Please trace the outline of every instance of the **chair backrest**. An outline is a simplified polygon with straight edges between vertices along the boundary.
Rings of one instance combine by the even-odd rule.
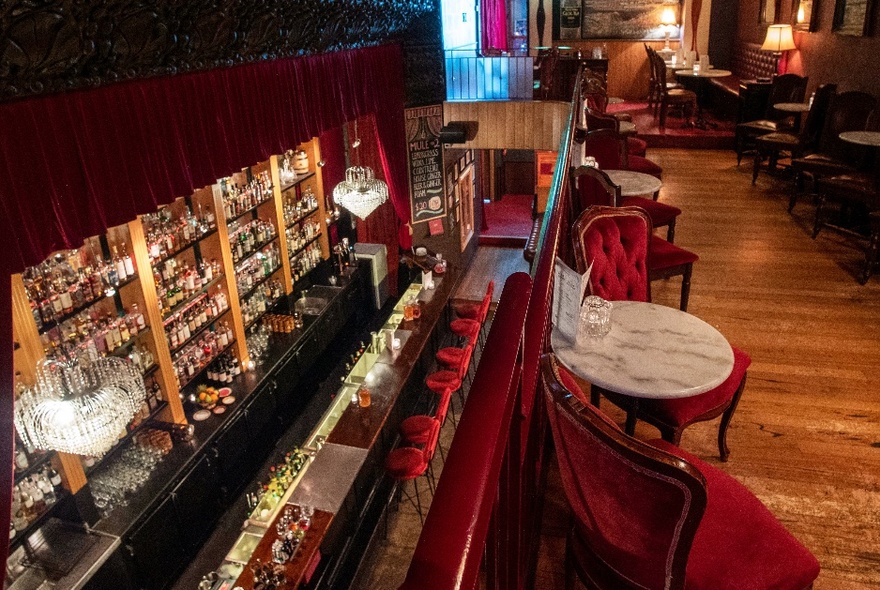
[[[848,131],[864,130],[871,115],[876,107],[877,102],[875,97],[867,93],[859,91],[849,91],[834,95],[828,108],[818,146],[818,151],[843,160],[850,160],[858,150],[854,145],[844,141],[839,138],[840,133]]]
[[[657,83],[657,75],[655,69],[655,64],[652,53],[655,51],[647,43],[643,43],[645,49],[648,61],[649,69],[649,83],[651,88],[653,89]]]
[[[613,182],[604,171],[592,166],[581,166],[571,171],[569,186],[571,191],[572,219],[576,219],[581,212],[592,206],[618,206],[620,199],[620,187]]]
[[[577,271],[583,273],[592,264],[589,285],[591,294],[610,300],[651,301],[647,262],[652,227],[650,219],[643,209],[636,207],[590,207],[577,217],[572,230],[572,239]]]
[[[559,59],[559,50],[555,48],[547,49],[540,57],[537,66],[539,73],[540,89],[539,94],[542,99],[548,99],[551,94],[556,75],[557,63]]]
[[[588,130],[583,146],[584,156],[591,156],[595,158],[600,168],[605,169],[621,169],[623,143],[617,131],[613,129],[598,129],[596,130]]]
[[[772,106],[779,103],[792,102],[802,102],[805,94],[808,78],[790,73],[778,76],[774,78],[769,95],[765,118],[770,119],[779,119],[789,115],[786,113],[774,110]]]
[[[550,353],[541,358],[541,374],[548,416],[554,440],[562,482],[575,519],[574,533],[591,555],[587,563],[578,564],[596,578],[606,580],[609,588],[645,588],[678,590],[684,588],[688,556],[707,501],[705,480],[698,470],[687,462],[626,435],[594,406],[581,404],[560,382],[556,357]]]
[[[813,97],[813,101],[803,126],[801,133],[802,142],[804,146],[811,147],[815,146],[819,139],[831,100],[836,93],[837,85],[832,83],[828,83],[819,86],[816,90]]]
[[[491,301],[494,291],[495,282],[492,279],[487,286],[487,290],[481,303],[480,311],[478,320],[482,324],[484,323],[488,314],[489,309],[491,305]]]
[[[581,96],[584,100],[585,104],[594,110],[604,114],[607,106],[607,88],[603,79],[589,69],[584,69],[582,77]]]
[[[660,93],[661,97],[666,95],[668,91],[667,85],[666,66],[662,56],[654,50],[651,49],[650,57],[658,91]]]
[[[426,469],[432,462],[439,440],[439,435],[441,426],[441,422],[435,418],[431,425],[431,429],[425,446],[423,450],[423,455],[426,465]]]
[[[588,130],[611,129],[619,133],[619,119],[611,115],[599,112],[588,105],[586,105],[584,111],[586,125]]]

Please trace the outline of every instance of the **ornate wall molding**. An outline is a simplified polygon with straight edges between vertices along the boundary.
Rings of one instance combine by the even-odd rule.
[[[144,0],[10,0],[0,4],[0,101],[105,84],[123,80],[212,69],[261,60],[312,54],[373,45],[396,38],[404,32],[412,20],[436,10],[434,0],[192,0],[156,3]]]

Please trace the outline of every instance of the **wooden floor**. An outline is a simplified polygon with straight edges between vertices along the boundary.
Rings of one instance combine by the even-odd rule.
[[[664,168],[661,200],[682,207],[675,242],[700,254],[700,261],[695,265],[689,311],[716,326],[731,342],[753,356],[746,388],[727,435],[732,455],[726,465],[717,461],[717,422],[696,424],[685,431],[681,445],[735,477],[753,491],[818,558],[823,570],[815,586],[816,590],[880,588],[880,275],[861,287],[854,278],[863,260],[863,244],[827,231],[814,240],[809,237],[814,207],[801,203],[791,216],[786,212],[788,181],[761,176],[757,187],[751,186],[749,165],[737,169],[733,152],[649,148],[648,156]],[[367,570],[354,588],[396,588],[404,576],[418,532],[419,519],[407,502],[392,516],[388,538],[375,543]],[[564,536],[571,521],[557,473],[551,469],[545,504],[537,584],[540,590],[563,588]],[[497,279],[496,301],[507,275],[524,268],[520,249],[481,248],[456,297],[479,300],[490,278]],[[653,301],[677,307],[680,282],[673,280],[652,283]],[[640,423],[636,436],[656,439],[657,431]]]
[[[731,151],[649,150],[648,156],[664,168],[661,200],[682,208],[675,242],[700,254],[700,261],[695,265],[689,311],[716,326],[733,344],[746,350],[753,359],[744,393],[727,435],[732,455],[726,465],[717,461],[717,420],[687,428],[681,446],[725,470],[751,489],[818,559],[822,567],[816,590],[880,588],[880,275],[863,287],[853,278],[862,265],[864,243],[826,231],[815,240],[810,239],[814,206],[801,203],[791,216],[786,212],[788,181],[761,175],[757,188],[750,185],[750,165],[737,168]],[[557,474],[551,474],[545,513],[538,589],[563,588],[562,561],[568,512]],[[654,302],[676,305],[678,281],[652,283]],[[637,436],[656,439],[657,430],[640,423]]]

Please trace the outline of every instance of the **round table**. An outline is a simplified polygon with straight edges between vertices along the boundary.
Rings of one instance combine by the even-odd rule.
[[[704,119],[702,111],[702,103],[704,103],[706,98],[706,81],[711,78],[718,78],[732,75],[732,72],[728,70],[710,68],[706,69],[701,68],[698,72],[691,68],[674,70],[677,77],[692,78],[699,81],[696,93],[698,97],[697,101],[698,111],[697,116],[693,123],[694,127],[702,129],[709,127],[717,128],[717,124],[708,121]]]
[[[779,111],[793,114],[795,116],[794,127],[795,131],[799,131],[801,126],[801,119],[802,113],[810,111],[810,103],[790,102],[783,102],[781,103],[777,103],[773,105],[774,109]]]
[[[618,130],[621,135],[625,136],[636,135],[637,131],[636,125],[631,121],[619,121],[619,125]]]
[[[875,147],[880,147],[880,132],[876,131],[848,131],[840,134],[839,136],[841,140],[860,145]]]
[[[630,434],[634,431],[639,399],[672,399],[692,397],[717,387],[731,374],[734,364],[732,347],[721,333],[703,320],[674,308],[643,302],[617,301],[613,303],[610,333],[600,338],[590,338],[582,344],[569,342],[555,327],[551,334],[552,347],[560,362],[572,372],[594,385],[633,398],[627,417],[626,429]]]
[[[619,186],[622,197],[652,195],[662,187],[662,181],[654,176],[644,173],[627,170],[615,170],[604,170],[613,183]]]

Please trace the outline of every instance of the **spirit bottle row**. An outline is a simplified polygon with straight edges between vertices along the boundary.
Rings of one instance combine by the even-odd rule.
[[[87,264],[82,263],[83,254],[79,249],[59,253],[36,266],[28,268],[23,274],[23,280],[36,325],[40,330],[46,324],[55,321],[79,308],[104,297],[110,290],[129,278],[136,276],[136,268],[124,245],[122,255],[116,254],[114,259]],[[114,246],[114,252],[118,252],[118,248]]]
[[[260,219],[256,219],[240,227],[237,222],[232,222],[230,229],[229,240],[232,253],[233,262],[237,263],[251,254],[258,248],[267,242],[273,239],[278,235],[274,224],[270,221]]]
[[[236,269],[236,280],[239,294],[247,293],[256,283],[275,272],[281,266],[280,249],[278,243],[272,243],[253,256],[242,263],[240,267]]]
[[[180,387],[184,386],[203,368],[207,365],[234,340],[233,332],[224,321],[215,326],[215,331],[209,331],[202,334],[197,342],[192,342],[175,354],[174,361],[175,371]]]
[[[148,251],[151,261],[159,260],[194,242],[216,228],[216,222],[209,206],[203,208],[199,203],[200,217],[196,217],[187,205],[185,215],[176,218],[169,207],[163,208],[156,213],[142,216]]]
[[[157,291],[157,297],[163,316],[168,314],[172,308],[178,305],[197,292],[221,274],[221,265],[215,260],[208,261],[204,260],[197,265],[189,265],[185,263],[181,263],[174,258],[170,258],[158,269],[154,269],[154,280]]]
[[[291,270],[292,280],[295,282],[299,280],[314,268],[322,259],[320,246],[316,243],[312,243],[304,250],[291,258]]]
[[[112,312],[106,312],[94,307],[80,313],[65,322],[59,327],[51,330],[43,335],[43,344],[48,357],[78,357],[82,355],[92,360],[112,353],[135,338],[146,326],[144,315],[139,311],[137,303],[133,303],[126,313],[114,316]]]
[[[295,252],[303,248],[308,243],[321,233],[321,224],[317,221],[306,221],[303,225],[298,228],[294,227],[287,228],[285,231],[289,252]]]
[[[243,323],[247,326],[265,312],[280,298],[283,293],[283,286],[281,282],[276,280],[268,280],[260,288],[241,305],[241,310]]]
[[[303,191],[299,199],[290,197],[286,198],[283,209],[283,214],[285,225],[288,226],[298,221],[302,218],[314,212],[318,209],[318,203],[311,187],[306,187]]]
[[[234,183],[228,178],[221,181],[222,198],[224,207],[224,212],[227,219],[232,219],[272,197],[272,187],[271,178],[268,171],[263,171],[253,177],[251,181],[241,185]]]
[[[237,358],[228,353],[224,353],[214,361],[211,364],[207,370],[207,378],[211,381],[221,383],[231,383],[235,377],[241,373],[241,365]]]
[[[57,501],[57,495],[62,481],[60,475],[53,467],[46,465],[42,470],[23,479],[14,485],[12,494],[11,511],[10,538],[13,538],[16,533],[24,529]]]
[[[211,322],[228,308],[228,299],[223,291],[217,291],[214,295],[204,294],[195,300],[185,309],[174,314],[164,322],[164,326],[167,339],[172,349],[176,349],[187,341],[203,326]]]

